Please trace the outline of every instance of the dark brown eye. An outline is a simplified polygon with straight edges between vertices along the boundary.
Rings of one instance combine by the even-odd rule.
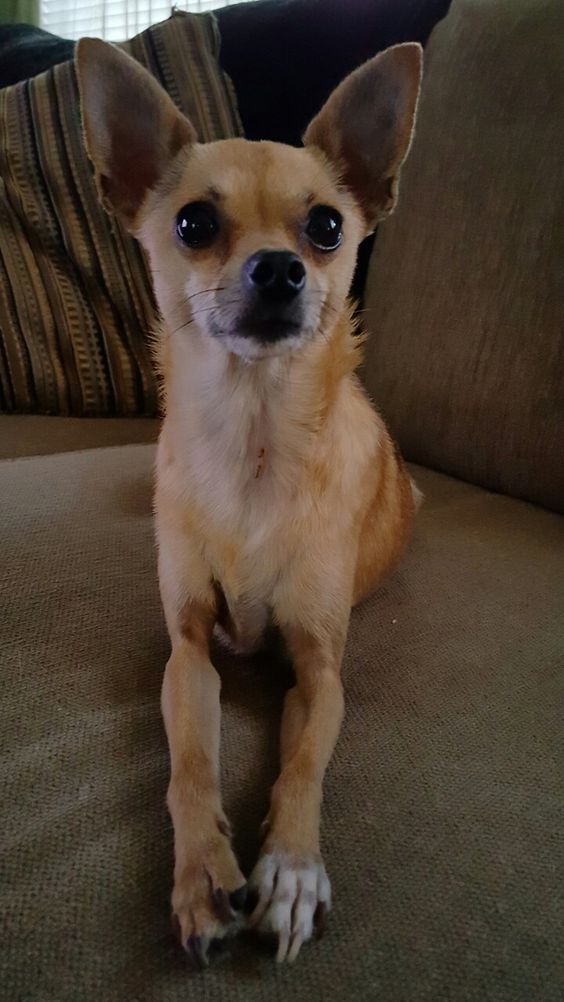
[[[215,239],[219,230],[219,224],[215,210],[213,206],[204,202],[194,202],[186,205],[178,212],[176,219],[176,232],[178,236],[187,247],[194,249],[201,249],[210,246]]]
[[[342,237],[342,217],[338,211],[328,206],[319,205],[313,207],[309,215],[305,230],[310,242],[318,249],[324,251],[333,251],[340,245]]]

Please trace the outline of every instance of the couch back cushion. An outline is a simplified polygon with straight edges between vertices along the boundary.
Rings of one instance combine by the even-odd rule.
[[[371,260],[365,300],[368,331],[366,381],[407,458],[499,491],[564,511],[564,46],[564,5],[560,0],[453,0],[449,15],[435,28],[427,49],[427,64],[414,145],[403,173],[398,211],[380,231]]]
[[[74,64],[66,62],[30,80],[0,90],[0,410],[80,415],[154,415],[158,408],[158,392],[147,339],[156,322],[146,262],[139,244],[115,221],[108,217],[98,202],[92,170],[83,146]],[[177,15],[137,36],[124,47],[156,76],[179,107],[189,116],[203,142],[239,134],[240,128],[231,86],[218,64],[219,36],[215,19],[208,15]]]

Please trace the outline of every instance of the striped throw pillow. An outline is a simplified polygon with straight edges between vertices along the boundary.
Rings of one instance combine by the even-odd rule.
[[[158,388],[151,362],[150,337],[156,318],[145,257],[139,245],[98,203],[92,169],[83,145],[74,63],[62,64],[32,79],[0,90],[0,411],[82,415],[155,415],[158,410]],[[177,14],[126,43],[123,47],[152,73],[191,120],[203,142],[242,134],[231,84],[218,65],[219,35],[214,16]]]

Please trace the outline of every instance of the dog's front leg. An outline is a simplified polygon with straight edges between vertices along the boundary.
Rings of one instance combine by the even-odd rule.
[[[297,684],[286,696],[282,723],[281,746],[282,771],[272,791],[270,812],[265,824],[266,836],[261,855],[249,884],[259,899],[250,923],[262,931],[278,935],[278,961],[295,960],[303,942],[312,937],[315,922],[330,905],[330,884],[320,855],[319,832],[323,777],[339,733],[344,707],[340,667],[350,608],[348,597],[340,609],[306,627],[301,617],[281,624],[293,662]]]
[[[201,964],[206,963],[208,948],[212,940],[225,936],[234,917],[232,907],[241,907],[242,889],[245,883],[230,845],[230,829],[221,806],[219,787],[220,705],[220,680],[209,658],[209,642],[216,617],[216,600],[207,572],[185,539],[159,528],[159,568],[162,598],[172,644],[172,652],[166,667],[162,690],[162,709],[170,751],[171,773],[167,801],[174,828],[175,864],[172,903],[174,923],[182,944],[192,959]]]

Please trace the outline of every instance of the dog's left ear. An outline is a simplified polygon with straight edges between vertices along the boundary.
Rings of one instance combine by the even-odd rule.
[[[342,81],[307,128],[303,144],[318,147],[336,167],[343,182],[355,196],[366,220],[368,231],[372,230],[380,219],[391,212],[396,202],[400,168],[408,152],[413,130],[422,71],[422,47],[417,43],[406,43],[391,47],[365,63]]]

